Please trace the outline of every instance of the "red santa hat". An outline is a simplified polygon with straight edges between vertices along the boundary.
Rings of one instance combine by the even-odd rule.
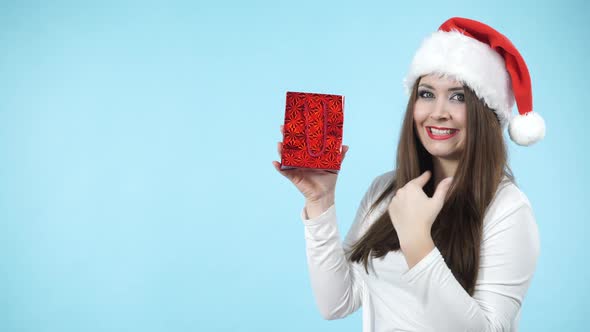
[[[435,73],[446,75],[467,85],[497,114],[503,130],[508,125],[509,136],[516,144],[528,146],[542,139],[545,135],[545,124],[543,118],[532,109],[532,98],[531,81],[528,69],[521,55],[508,38],[489,26],[477,21],[464,18],[454,17],[443,23],[438,30],[424,40],[413,58],[408,74],[404,79],[404,85],[407,95],[411,93],[412,86],[420,76]],[[519,114],[513,116],[511,110],[516,100]]]

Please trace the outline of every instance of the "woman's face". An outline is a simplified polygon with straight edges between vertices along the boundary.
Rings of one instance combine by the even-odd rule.
[[[417,99],[414,106],[414,122],[419,139],[430,154],[440,158],[458,160],[464,148],[466,137],[466,107],[463,87],[461,83],[447,78],[441,78],[436,75],[423,76],[419,82]]]

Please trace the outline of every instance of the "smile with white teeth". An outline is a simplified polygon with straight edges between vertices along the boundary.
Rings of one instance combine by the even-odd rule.
[[[452,133],[456,131],[457,130],[446,129],[448,130],[441,130],[434,128],[430,127],[429,129],[431,133],[432,133],[436,135],[447,135]]]

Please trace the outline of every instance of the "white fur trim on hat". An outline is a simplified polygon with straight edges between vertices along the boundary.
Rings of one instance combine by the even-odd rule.
[[[468,86],[498,115],[503,130],[506,127],[511,117],[511,110],[515,101],[511,86],[511,79],[506,69],[504,59],[488,45],[454,30],[448,32],[439,30],[433,33],[423,41],[413,59],[408,73],[403,81],[406,94],[410,95],[414,83],[420,76],[430,74],[442,74],[450,76]]]

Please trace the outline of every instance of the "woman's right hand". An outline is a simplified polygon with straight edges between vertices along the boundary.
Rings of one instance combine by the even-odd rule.
[[[283,170],[280,169],[280,162],[276,161],[272,162],[277,171],[291,181],[302,194],[308,202],[318,202],[326,198],[334,195],[338,173],[333,171],[304,168],[298,168]],[[342,144],[342,159],[343,161],[348,150],[348,146]],[[282,149],[282,142],[278,142],[277,150],[280,158]],[[283,135],[283,125],[280,125],[281,133]]]

